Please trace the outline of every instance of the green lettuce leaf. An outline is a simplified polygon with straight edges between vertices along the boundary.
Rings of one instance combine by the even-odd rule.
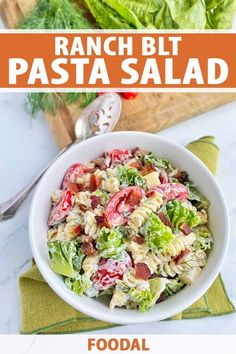
[[[73,278],[78,274],[81,269],[81,265],[84,258],[84,254],[81,251],[80,247],[80,243],[73,241],[55,241],[53,242],[48,242],[48,247],[50,263],[52,270],[57,273],[68,277]]]
[[[234,0],[205,0],[207,12],[206,11],[207,23],[206,28],[215,29],[231,29],[233,24],[234,17],[236,9],[236,1]]]
[[[203,250],[205,251],[211,249],[212,244],[213,240],[212,235],[209,229],[204,225],[201,225],[193,229],[193,233],[194,232],[196,236],[196,240],[194,243],[194,248],[197,250]]]
[[[169,279],[169,282],[166,284],[165,293],[167,296],[171,296],[179,291],[184,285],[178,278],[172,278],[174,279]]]
[[[140,232],[144,235],[146,243],[150,249],[154,250],[152,251],[157,251],[165,249],[166,247],[171,241],[174,237],[169,227],[163,224],[159,217],[153,213],[151,213],[148,219],[144,225],[140,230]]]
[[[152,152],[150,152],[150,153],[141,157],[142,162],[146,165],[150,165],[149,164],[156,166],[158,168],[168,169],[171,170],[173,169],[169,161],[164,159],[162,159],[158,157]]]
[[[164,278],[153,278],[155,279],[150,279],[149,282],[150,289],[145,289],[131,288],[128,293],[130,297],[131,301],[137,303],[140,311],[143,312],[151,308],[156,302],[160,296],[162,292],[164,292],[166,285],[166,284],[170,281]]]
[[[171,16],[174,22],[177,23],[180,29],[204,29],[206,25],[206,9],[204,1],[200,0],[177,0],[179,1],[173,0],[165,0],[169,8]]]
[[[80,296],[88,290],[92,285],[92,281],[85,275],[80,275],[76,277],[76,279],[67,278],[65,279],[65,283],[68,288],[75,293]]]
[[[106,258],[119,258],[123,252],[125,248],[125,246],[122,241],[123,235],[120,233],[118,229],[108,229],[104,227],[103,227],[100,232],[97,239],[97,247],[100,252],[101,257]]]
[[[187,208],[181,201],[175,200],[174,201],[168,202],[166,205],[167,216],[168,216],[171,222],[174,226],[174,227],[179,228],[182,224],[187,223],[190,227],[194,227],[198,225],[200,221],[200,219],[196,212]]]
[[[125,167],[126,166],[118,166],[117,169],[118,175],[117,177],[123,187],[134,186],[138,186],[143,188],[146,186],[146,182],[145,180],[137,169]]]
[[[195,206],[198,210],[203,209],[207,210],[210,206],[210,202],[198,191],[196,187],[189,185],[189,191],[188,200],[195,203],[194,204]]]

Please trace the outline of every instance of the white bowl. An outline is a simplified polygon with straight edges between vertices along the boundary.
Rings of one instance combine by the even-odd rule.
[[[146,133],[128,131],[130,132],[117,132],[95,137],[76,145],[60,157],[49,169],[40,182],[33,198],[29,220],[29,226],[30,240],[34,258],[41,273],[50,286],[63,300],[76,309],[96,319],[121,324],[139,323],[162,320],[170,317],[182,311],[191,305],[203,295],[215,280],[221,269],[227,251],[229,240],[229,220],[226,203],[218,184],[215,178],[201,161],[183,147],[162,137]],[[187,286],[177,294],[156,305],[150,310],[144,313],[138,311],[119,308],[110,311],[107,298],[97,299],[84,296],[80,297],[68,290],[65,285],[61,276],[54,273],[50,268],[47,247],[47,223],[50,207],[50,195],[54,189],[58,189],[66,170],[75,162],[87,162],[114,148],[134,148],[138,146],[147,149],[169,160],[176,166],[188,171],[199,190],[212,202],[209,211],[210,228],[214,237],[214,245],[209,256],[208,262],[200,276],[191,286]]]

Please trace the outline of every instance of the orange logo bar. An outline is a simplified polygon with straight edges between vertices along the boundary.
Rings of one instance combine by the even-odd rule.
[[[64,89],[75,89],[80,90],[89,89],[97,91],[108,90],[124,91],[128,88],[141,90],[178,89],[222,89],[231,89],[236,91],[236,34],[232,33],[148,33],[113,33],[102,32],[88,33],[2,33],[0,35],[0,63],[1,67],[0,84],[0,89]]]

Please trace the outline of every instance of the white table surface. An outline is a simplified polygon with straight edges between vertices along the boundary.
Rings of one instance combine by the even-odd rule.
[[[25,94],[0,94],[0,149],[1,153],[0,166],[0,202],[8,199],[35,176],[52,158],[57,152],[57,148],[42,115],[35,119],[31,119],[24,109]],[[236,101],[216,110],[192,119],[161,132],[158,134],[172,139],[182,144],[186,143],[204,135],[215,135],[221,152],[218,175],[217,177],[222,188],[229,206],[231,221],[231,240],[230,249],[222,272],[228,293],[236,304],[236,290],[235,279],[236,259],[235,255],[236,245],[236,191],[235,186],[236,164]],[[28,241],[27,222],[31,198],[30,196],[13,219],[0,223],[0,334],[7,333],[19,333],[20,307],[18,285],[18,276],[29,268],[32,255]],[[236,333],[236,314],[226,316],[194,320],[163,322],[148,324],[128,326],[106,330],[105,333],[134,334],[141,334],[150,333],[157,334],[166,333],[170,334],[181,333]]]
[[[25,94],[0,94],[0,202],[5,201],[31,180],[56,154],[58,150],[42,115],[34,120],[26,112],[24,108]],[[229,252],[222,271],[227,291],[232,300],[236,305],[236,282],[235,278],[236,260],[235,254],[236,250],[236,191],[235,187],[236,165],[236,101],[223,107],[163,131],[159,134],[182,144],[187,144],[188,142],[204,135],[215,135],[221,152],[218,175],[217,177],[225,195],[229,207],[231,222],[231,240]],[[19,275],[25,272],[30,266],[32,256],[28,239],[27,222],[31,199],[30,196],[13,219],[0,223],[0,334],[11,334],[19,333],[20,321],[20,305],[18,285]],[[102,331],[96,331],[96,333],[118,334],[230,334],[236,334],[236,313],[226,316],[195,320],[169,321],[156,323],[125,326]],[[0,18],[0,29],[5,28]]]

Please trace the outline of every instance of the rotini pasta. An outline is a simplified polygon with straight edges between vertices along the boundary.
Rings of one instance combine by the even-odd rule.
[[[166,248],[166,253],[171,256],[174,257],[178,255],[187,248],[191,246],[195,241],[196,239],[196,237],[193,232],[188,235],[179,235],[174,238]]]
[[[89,236],[90,236],[95,239],[97,235],[99,229],[95,218],[95,214],[91,211],[86,211],[84,215],[84,226],[85,234]]]
[[[163,200],[161,196],[158,192],[154,192],[152,196],[148,198],[145,202],[141,203],[136,209],[130,216],[129,221],[129,227],[136,233],[138,233],[139,228],[143,225],[149,214],[153,212],[155,213],[160,208],[163,203]]]
[[[85,273],[88,278],[92,278],[90,277],[97,271],[99,262],[99,256],[87,256],[84,261],[82,265],[82,267]]]

